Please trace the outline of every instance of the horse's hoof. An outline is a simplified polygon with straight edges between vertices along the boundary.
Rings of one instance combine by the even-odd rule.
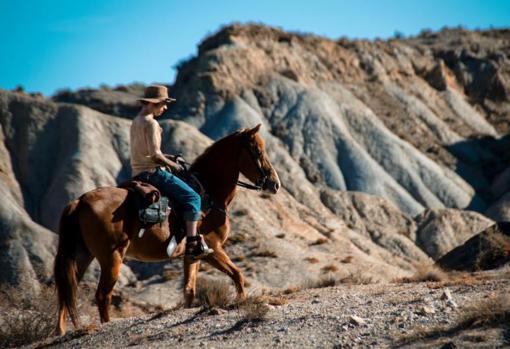
[[[240,294],[238,294],[236,298],[237,303],[238,302],[242,302],[246,301],[247,297],[248,296],[244,293]]]

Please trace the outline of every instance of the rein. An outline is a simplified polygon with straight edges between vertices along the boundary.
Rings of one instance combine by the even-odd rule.
[[[259,191],[262,191],[262,187],[257,185],[253,185],[249,183],[239,180],[238,180],[236,184],[236,185],[247,189]]]
[[[236,183],[237,186],[245,188],[250,190],[261,191],[263,190],[263,187],[267,179],[267,175],[266,171],[262,168],[260,160],[260,156],[256,154],[252,147],[248,147],[248,150],[251,155],[256,167],[258,171],[261,175],[261,178],[254,184],[256,185],[239,180]],[[186,172],[191,165],[179,154],[176,158],[176,162],[180,163],[185,168]],[[202,190],[204,190],[198,178],[197,181],[200,185]]]

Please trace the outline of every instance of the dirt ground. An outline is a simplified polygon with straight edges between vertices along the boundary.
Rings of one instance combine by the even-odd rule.
[[[51,338],[32,346],[55,348],[129,347],[150,348],[155,347],[190,348],[251,348],[274,347],[288,348],[299,347],[328,348],[399,347],[441,347],[446,348],[485,347],[490,348],[510,346],[510,273],[508,267],[496,271],[451,276],[446,280],[435,282],[373,284],[365,285],[337,285],[330,287],[304,289],[300,291],[289,290],[277,295],[262,297],[248,305],[209,308],[201,306],[188,309],[179,308],[157,312],[139,317],[116,319],[107,324],[99,326],[92,325],[80,330],[71,330],[62,338]]]

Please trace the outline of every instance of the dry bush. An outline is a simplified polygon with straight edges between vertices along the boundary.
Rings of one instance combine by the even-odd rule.
[[[239,243],[243,243],[247,241],[248,239],[248,237],[246,233],[239,233],[237,234],[231,234],[225,243],[225,246],[234,245]]]
[[[355,273],[351,272],[346,276],[338,279],[336,283],[351,285],[365,285],[374,283],[376,282],[372,279],[373,278],[362,273]]]
[[[265,303],[271,305],[278,306],[283,305],[288,303],[288,299],[280,293],[275,293],[271,294],[263,294],[254,298],[254,302],[257,303]]]
[[[324,276],[320,277],[316,279],[310,279],[305,282],[302,286],[301,289],[319,288],[322,288],[334,286],[338,283],[338,281],[331,273]]]
[[[203,272],[209,273],[215,270],[216,269],[209,264],[207,263],[200,263],[199,270]]]
[[[410,277],[404,277],[394,281],[400,283],[425,282],[430,281],[436,282],[446,281],[449,275],[440,268],[435,265],[429,264],[421,264],[416,267],[416,271],[414,275]]]
[[[497,295],[492,295],[486,299],[480,300],[467,305],[461,308],[459,312],[459,316],[457,320],[457,326],[466,327],[487,325],[485,326],[505,325],[510,328],[510,294],[501,294]]]
[[[502,234],[493,234],[491,238],[492,242],[497,248],[487,248],[483,249],[477,257],[474,266],[474,270],[483,270],[492,269],[503,264],[507,261],[510,256],[510,244],[507,237]]]
[[[276,253],[267,249],[261,249],[251,254],[251,257],[261,257],[276,258],[278,257]]]
[[[167,269],[163,271],[163,277],[165,281],[169,281],[177,279],[181,274],[181,272],[180,271]]]
[[[56,327],[57,312],[56,305],[56,297],[52,289],[48,287],[41,286],[40,294],[36,296],[31,295],[18,288],[10,287],[6,287],[0,290],[0,347],[15,347],[27,344],[44,339],[52,335]]]
[[[225,308],[233,302],[233,295],[230,283],[223,279],[212,279],[208,278],[198,277],[196,284],[196,293],[199,304],[207,308],[218,307]]]
[[[354,256],[351,255],[347,256],[341,260],[341,263],[348,264],[346,263],[351,263],[353,259],[353,257]]]
[[[241,217],[247,215],[248,215],[249,211],[246,209],[241,209],[243,208],[236,210],[234,210],[231,214],[236,217]]]
[[[244,255],[238,255],[240,256],[236,256],[230,259],[234,262],[241,262],[245,260],[246,258],[246,256]]]
[[[276,306],[285,304],[288,302],[287,298],[279,294],[275,295],[264,293],[260,295],[256,296],[251,296],[242,302],[238,304],[238,308],[241,312],[243,314],[243,318],[248,321],[261,321],[265,319],[267,314],[270,309],[268,305],[276,305]]]
[[[306,257],[304,260],[312,264],[316,264],[320,262],[318,258],[312,257]]]
[[[300,286],[292,285],[294,286],[290,286],[282,292],[285,294],[290,294],[295,293],[301,290],[301,288]]]
[[[269,308],[267,304],[263,303],[247,303],[245,304],[240,306],[240,308],[239,308],[243,315],[243,318],[249,321],[263,321],[266,317],[267,313],[269,312]]]
[[[333,264],[328,264],[330,265],[323,266],[321,269],[322,271],[326,273],[330,272],[334,272],[338,271],[338,267],[337,266]]]
[[[416,341],[426,339],[449,338],[460,332],[474,328],[503,328],[507,333],[510,329],[510,294],[506,294],[493,295],[485,299],[479,300],[462,307],[459,309],[457,318],[450,324],[446,326],[439,326],[431,329],[423,326],[418,326],[410,333],[402,337],[398,338],[395,344],[399,346],[407,345]]]
[[[318,238],[316,241],[309,244],[310,246],[317,245],[325,244],[328,240],[327,238]]]

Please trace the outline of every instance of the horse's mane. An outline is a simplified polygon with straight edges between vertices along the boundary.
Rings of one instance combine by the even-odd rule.
[[[194,167],[198,165],[202,162],[213,152],[218,149],[220,149],[224,147],[226,143],[228,143],[233,139],[239,137],[240,135],[245,133],[248,129],[244,128],[239,130],[238,130],[231,134],[226,136],[210,145],[203,153],[196,158],[192,165]]]

